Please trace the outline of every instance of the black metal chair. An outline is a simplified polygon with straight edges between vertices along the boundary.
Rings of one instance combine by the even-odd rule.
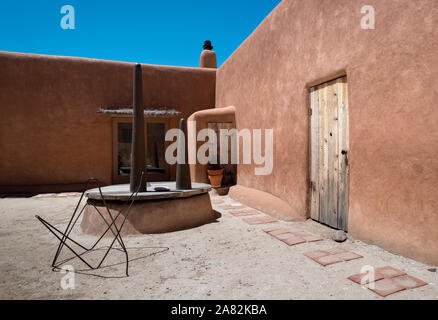
[[[131,194],[125,205],[124,209],[121,210],[114,218],[107,205],[102,192],[101,187],[99,187],[100,196],[108,214],[110,221],[108,221],[95,205],[86,203],[79,212],[79,207],[88,188],[90,182],[98,182],[98,180],[90,177],[87,182],[70,220],[64,232],[55,227],[38,215],[35,217],[60,241],[52,263],[53,271],[60,270],[62,265],[67,261],[71,260],[75,257],[79,258],[90,270],[96,270],[101,268],[110,251],[113,250],[120,250],[125,253],[126,261],[126,276],[129,276],[128,271],[129,265],[128,252],[121,235],[121,231],[128,217],[133,204],[141,186],[139,186],[137,190]],[[96,210],[107,226],[106,230],[90,248],[88,248],[77,241],[70,237],[71,232],[85,209],[87,205],[92,205]],[[96,247],[110,230],[114,237],[112,240],[103,257],[97,265],[98,266],[92,266],[91,262],[87,261],[83,256],[88,253],[96,250]],[[58,262],[59,257],[65,245],[74,255],[73,257]],[[68,241],[80,247],[83,251],[79,253],[68,244]],[[117,226],[116,221],[121,214],[125,215],[119,227]],[[122,249],[115,248],[113,244],[117,241],[121,248]],[[141,182],[144,174],[142,173]]]

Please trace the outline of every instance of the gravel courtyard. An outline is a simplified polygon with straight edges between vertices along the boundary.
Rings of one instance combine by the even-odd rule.
[[[303,223],[292,223],[278,222],[273,224],[252,226],[243,221],[243,217],[236,217],[214,205],[214,209],[223,215],[218,221],[198,228],[166,234],[124,237],[125,243],[129,249],[130,265],[130,277],[124,277],[123,255],[115,251],[111,255],[108,267],[96,272],[75,273],[75,289],[64,290],[61,286],[61,279],[66,275],[51,271],[50,265],[58,243],[56,239],[34,216],[38,214],[57,226],[65,226],[78,200],[78,194],[69,193],[28,198],[0,198],[0,214],[2,221],[0,228],[0,299],[212,299],[216,300],[227,299],[398,299],[438,299],[438,272],[433,272],[434,267],[405,257],[393,254],[379,247],[350,239],[340,245],[331,240],[333,230],[310,220]],[[416,289],[402,291],[383,298],[346,278],[359,272],[364,265],[370,265],[376,268],[389,265],[429,283]],[[293,226],[322,236],[325,240],[289,246],[265,233],[263,229],[274,225]],[[303,255],[307,251],[330,248],[341,247],[363,256],[363,258],[324,267]],[[71,236],[89,243],[95,238],[83,235],[78,227]],[[76,259],[70,263],[78,270],[84,266]],[[236,203],[228,197],[222,197],[226,204]]]

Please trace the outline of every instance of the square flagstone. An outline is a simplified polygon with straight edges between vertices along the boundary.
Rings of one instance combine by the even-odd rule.
[[[259,212],[249,211],[247,212],[231,212],[232,215],[236,217],[239,217],[252,216],[261,214]]]
[[[274,237],[278,235],[290,233],[288,230],[283,228],[279,228],[279,229],[274,230],[270,232],[267,233],[271,235],[271,236],[275,236]]]
[[[298,237],[291,234],[290,236],[286,238],[281,240],[283,242],[289,246],[297,245],[298,244],[304,243],[307,242],[303,239]],[[282,236],[281,234],[280,236]]]
[[[263,232],[270,233],[277,230],[286,230],[283,227],[279,226],[272,226],[270,227],[262,230],[265,231]]]
[[[385,297],[391,294],[401,291],[405,290],[405,287],[396,283],[393,279],[389,278],[384,278],[386,279],[379,280],[366,285],[366,287],[370,290],[383,297]]]
[[[313,260],[323,266],[331,265],[332,264],[339,263],[345,261],[344,257],[342,255],[346,254],[345,253],[342,253],[338,254],[331,254],[321,257],[314,259]]]
[[[232,215],[238,217],[249,216],[258,215],[261,213],[256,211],[252,210],[254,211],[243,211],[231,212]]]
[[[308,242],[314,242],[323,240],[323,238],[319,236],[315,235],[308,233],[310,234],[306,235],[299,236]]]
[[[375,282],[368,281],[367,288],[381,296],[385,297],[391,294],[404,290],[415,289],[429,284],[419,279],[407,274],[402,271],[389,266],[376,269],[375,276]],[[361,279],[368,274],[357,274],[347,278],[361,285]]]
[[[397,269],[390,266],[384,266],[386,267],[378,268],[375,270],[375,274],[383,277],[384,278],[391,278],[403,275],[407,274],[406,273],[402,271]]]
[[[414,277],[407,274],[391,278],[392,281],[394,282],[398,285],[402,286],[406,289],[413,289],[427,285],[429,284],[419,279]]]
[[[278,220],[272,217],[268,216],[263,216],[265,217],[258,217],[242,219],[246,222],[251,225],[265,224],[269,223],[278,222]]]
[[[221,209],[226,210],[240,209],[244,209],[247,207],[242,205],[237,206],[227,205],[223,205],[218,207]]]
[[[315,250],[317,251],[313,251],[305,253],[303,254],[313,260],[324,256],[326,256],[330,254],[326,251],[320,250]]]
[[[309,232],[297,229],[291,229],[290,232],[295,235],[299,237],[311,235]]]
[[[290,233],[291,233],[296,236],[302,238],[308,242],[313,242],[323,240],[323,238],[321,237],[306,231],[302,230],[295,229],[291,229]]]
[[[285,239],[294,237],[299,238],[294,235],[290,233],[288,233],[274,234],[270,233],[270,235],[271,235],[275,238],[279,240],[283,240]],[[304,239],[300,238],[300,239],[305,241]]]
[[[338,247],[336,248],[335,248],[324,250],[325,251],[329,254],[335,254],[349,252],[349,251],[343,248]]]
[[[368,272],[366,273],[361,273],[350,276],[348,279],[358,284],[367,284],[371,282],[373,282],[384,279],[384,277],[382,276],[378,276],[374,275],[374,279],[369,279],[369,277]],[[366,281],[362,282],[362,280],[364,277]]]
[[[302,239],[305,242],[312,242],[322,240],[324,239],[319,236],[317,236],[305,231],[291,228],[286,228],[280,227],[275,227],[269,228],[262,230],[277,239],[282,241],[293,236],[300,239],[300,244]]]
[[[345,261],[349,261],[362,258],[364,257],[360,255],[353,252],[347,252],[338,254],[339,256],[343,256]]]
[[[346,261],[362,258],[363,257],[353,252],[348,251],[344,249],[340,250],[326,250],[322,251],[322,250],[316,252],[312,252],[305,254],[305,255],[309,257],[316,262],[322,265],[323,266],[325,266]],[[340,252],[338,253],[330,254],[330,252]]]

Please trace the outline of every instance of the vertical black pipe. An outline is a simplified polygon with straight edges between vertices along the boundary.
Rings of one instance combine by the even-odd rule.
[[[192,189],[190,173],[190,168],[188,162],[188,151],[187,130],[184,118],[180,119],[180,134],[178,138],[178,143],[177,156],[178,160],[177,164],[176,181],[176,189],[181,190],[190,190]],[[184,159],[180,153],[179,152],[184,152]],[[185,163],[180,163],[182,161]]]
[[[130,188],[131,193],[139,190],[139,192],[146,192],[146,177],[147,173],[146,171],[145,154],[146,156],[145,147],[144,111],[142,100],[142,70],[140,64],[136,64],[134,68],[133,85],[133,115],[132,134],[131,157]]]

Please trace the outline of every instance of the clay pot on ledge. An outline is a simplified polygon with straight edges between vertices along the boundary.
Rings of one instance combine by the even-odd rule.
[[[207,170],[207,171],[211,186],[214,187],[221,187],[223,178],[223,174],[224,170],[222,168],[216,167],[212,167]]]

